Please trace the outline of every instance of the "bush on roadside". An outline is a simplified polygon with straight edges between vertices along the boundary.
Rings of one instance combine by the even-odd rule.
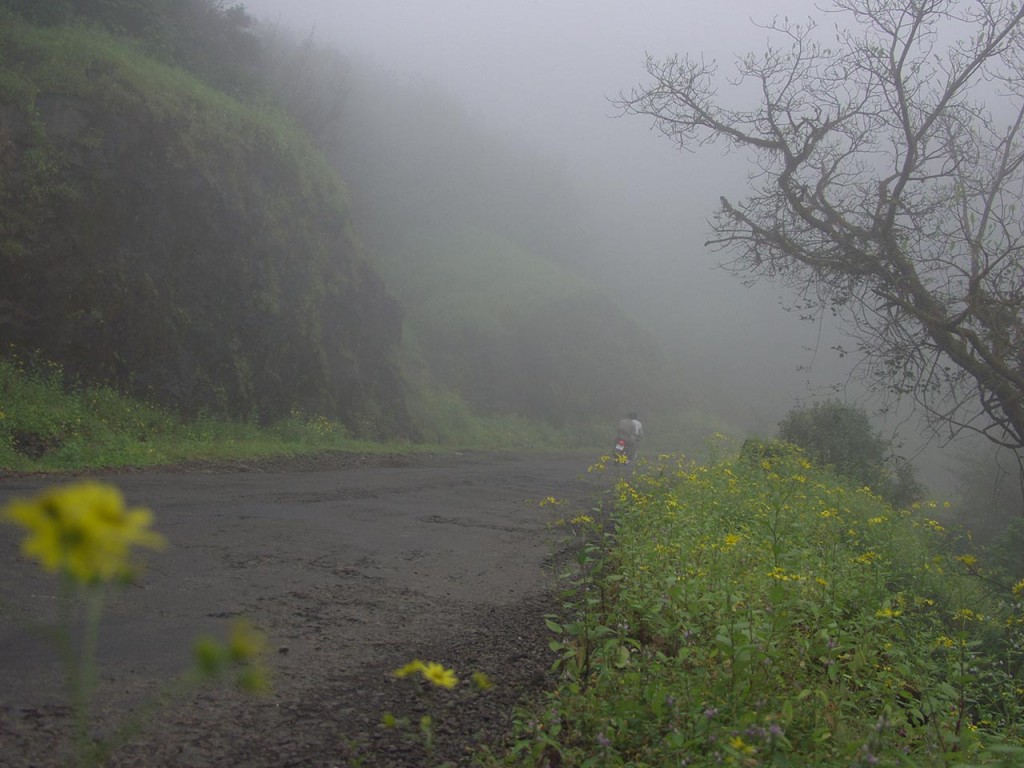
[[[897,512],[873,492],[815,467],[797,452],[751,461],[724,460],[709,466],[664,462],[617,484],[613,532],[607,545],[596,531],[582,552],[563,616],[549,622],[560,657],[561,683],[542,705],[520,716],[518,740],[504,764],[582,766],[668,765],[715,766],[811,765],[822,768],[877,765],[1019,765],[1024,756],[1024,707],[1020,698],[1024,645],[1024,582],[998,590],[999,579],[972,555],[956,554],[949,533],[921,507]]]

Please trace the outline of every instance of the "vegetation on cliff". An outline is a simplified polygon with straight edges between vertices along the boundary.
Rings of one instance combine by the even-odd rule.
[[[409,431],[394,355],[401,329],[401,311],[362,256],[351,230],[344,187],[300,129],[278,111],[245,105],[182,71],[140,54],[132,44],[99,30],[79,27],[38,28],[8,18],[0,31],[0,227],[0,306],[4,343],[18,353],[58,360],[71,376],[105,383],[189,413],[210,412],[275,419],[295,408],[336,417],[359,434],[376,435]]]

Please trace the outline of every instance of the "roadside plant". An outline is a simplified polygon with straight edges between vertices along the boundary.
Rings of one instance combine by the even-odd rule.
[[[112,589],[134,582],[139,570],[137,548],[160,549],[166,546],[166,539],[151,528],[155,516],[148,508],[128,507],[120,490],[111,484],[84,482],[47,489],[30,499],[13,499],[0,512],[0,520],[25,530],[20,548],[23,555],[60,579],[59,613],[51,634],[64,665],[73,720],[73,751],[75,766],[98,766],[104,764],[116,748],[130,740],[143,727],[143,720],[172,694],[179,696],[198,683],[234,672],[239,686],[252,692],[267,688],[266,674],[259,661],[263,643],[261,634],[246,622],[236,622],[226,645],[207,637],[196,644],[197,669],[177,680],[150,703],[138,708],[135,714],[120,724],[114,735],[104,740],[94,740],[89,733],[92,704],[98,678],[97,656],[100,624],[104,605]]]
[[[793,450],[721,460],[710,466],[669,458],[614,489],[613,531],[590,556],[603,563],[567,601],[563,615],[546,618],[560,656],[558,686],[543,703],[519,713],[517,739],[506,765],[624,766],[628,765],[747,766],[809,765],[838,768],[856,765],[1003,766],[1024,749],[1024,646],[1021,635],[1023,584],[1014,592],[929,513],[940,504],[928,502],[895,511],[874,492],[820,468]]]
[[[418,659],[413,660],[392,672],[393,677],[400,679],[411,679],[420,681],[420,689],[426,699],[426,711],[414,725],[409,717],[398,717],[390,712],[383,713],[381,723],[385,728],[401,730],[422,744],[425,755],[425,766],[434,766],[436,740],[437,706],[436,696],[439,691],[453,691],[461,683],[455,671],[438,662],[425,662]],[[494,688],[494,683],[487,674],[481,671],[476,671],[471,675],[470,682],[477,691],[485,692]]]

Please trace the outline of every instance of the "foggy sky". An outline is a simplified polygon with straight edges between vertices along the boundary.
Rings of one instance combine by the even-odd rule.
[[[622,255],[634,265],[636,286],[650,285],[649,294],[632,302],[659,316],[653,327],[669,350],[683,349],[695,383],[730,398],[742,426],[767,435],[794,404],[817,387],[843,379],[845,368],[819,342],[818,330],[779,309],[779,297],[791,298],[784,287],[765,284],[751,290],[714,265],[725,257],[708,253],[703,246],[720,195],[742,196],[747,175],[743,160],[712,146],[698,153],[681,153],[639,117],[615,119],[608,98],[645,81],[645,54],[702,53],[719,61],[724,75],[730,73],[733,55],[763,50],[768,34],[750,21],[767,22],[775,15],[801,19],[818,14],[811,1],[707,0],[516,0],[244,0],[244,5],[256,18],[277,22],[317,41],[404,77],[423,78],[450,94],[485,125],[539,148],[564,162],[588,191],[624,229],[635,232],[636,251]],[[814,362],[813,377],[797,369]]]

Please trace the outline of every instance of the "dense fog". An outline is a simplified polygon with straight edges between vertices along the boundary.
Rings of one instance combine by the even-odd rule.
[[[885,437],[893,437],[898,450],[917,465],[921,479],[938,494],[953,493],[959,464],[968,448],[925,438],[915,415],[869,396],[851,372],[857,356],[841,356],[834,347],[852,344],[828,313],[806,317],[789,288],[763,281],[751,286],[725,269],[731,255],[705,247],[720,196],[743,199],[754,170],[750,158],[713,144],[685,153],[656,131],[647,118],[618,115],[612,99],[649,80],[644,61],[686,53],[718,61],[722,80],[733,72],[737,55],[763,52],[770,36],[764,26],[775,18],[816,19],[825,36],[839,17],[826,15],[810,0],[764,3],[747,0],[727,0],[713,4],[654,0],[632,3],[570,1],[503,4],[458,0],[418,3],[389,0],[247,0],[245,9],[269,28],[286,29],[319,48],[337,49],[353,68],[443,95],[450,105],[508,146],[545,158],[553,173],[547,202],[553,217],[577,218],[587,230],[576,240],[586,247],[552,243],[547,254],[587,275],[655,335],[662,348],[681,365],[677,385],[697,408],[748,434],[771,436],[788,410],[832,396],[866,408]],[[430,157],[422,157],[425,173],[437,173]],[[514,219],[518,212],[510,206],[500,213]]]
[[[683,361],[686,385],[707,409],[726,410],[739,427],[768,434],[789,408],[844,380],[846,367],[829,349],[834,331],[802,320],[781,306],[793,300],[783,287],[760,285],[750,289],[718,267],[728,256],[705,250],[709,219],[720,195],[740,193],[746,180],[745,160],[712,146],[697,154],[681,153],[640,118],[617,118],[609,99],[644,80],[644,57],[699,50],[728,66],[733,55],[762,48],[767,34],[755,25],[777,14],[798,17],[814,12],[813,3],[794,0],[769,6],[750,0],[732,0],[711,5],[692,2],[529,2],[501,4],[457,0],[423,3],[372,0],[338,3],[321,0],[248,0],[244,6],[258,19],[290,29],[324,47],[335,47],[350,59],[403,79],[423,81],[447,95],[486,129],[546,155],[569,173],[580,201],[600,225],[601,252],[568,256],[586,269],[659,338],[665,350]]]

